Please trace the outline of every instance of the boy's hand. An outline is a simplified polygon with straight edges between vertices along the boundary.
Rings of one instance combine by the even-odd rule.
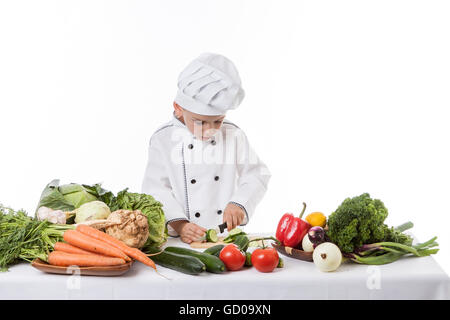
[[[223,217],[223,221],[227,223],[227,230],[229,231],[240,225],[244,220],[245,218],[245,213],[243,209],[236,205],[231,203],[229,203],[225,209],[224,215]]]
[[[181,221],[177,221],[170,223],[171,227],[179,234],[182,241],[189,244],[194,241],[198,241],[197,240],[205,235],[206,229],[193,223],[183,220]]]

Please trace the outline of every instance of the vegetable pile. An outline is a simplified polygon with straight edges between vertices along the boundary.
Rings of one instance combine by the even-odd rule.
[[[37,213],[41,207],[65,211],[68,218],[67,223],[71,222],[70,218],[73,214],[77,223],[101,219],[107,219],[112,212],[119,210],[125,210],[138,211],[147,217],[148,225],[148,236],[145,241],[145,246],[151,246],[158,248],[167,241],[167,231],[165,227],[165,218],[161,203],[153,198],[151,195],[128,192],[128,188],[118,192],[116,197],[111,191],[102,188],[101,184],[90,185],[73,183],[60,186],[58,178],[50,182],[44,189],[41,195],[37,208]],[[131,230],[133,226],[130,226],[130,233],[128,237],[137,235]],[[136,223],[134,227],[141,229],[142,227]],[[138,247],[144,246],[138,241]],[[128,236],[124,235],[123,240]]]
[[[9,266],[22,260],[30,262],[37,258],[50,263],[62,263],[61,261],[74,264],[78,261],[80,266],[89,264],[96,265],[112,265],[129,260],[128,256],[148,264],[150,259],[138,249],[144,246],[151,247],[157,250],[167,241],[167,231],[165,227],[165,220],[162,204],[154,199],[151,195],[128,192],[128,188],[115,195],[110,191],[103,189],[100,184],[90,185],[70,184],[60,185],[58,180],[53,180],[44,188],[39,201],[34,218],[28,216],[24,210],[17,211],[0,205],[0,271],[6,271]],[[100,248],[106,248],[104,244],[105,238],[108,245],[124,252],[122,257],[109,254],[105,252],[93,252],[104,255],[97,258],[80,256],[87,254],[82,250],[93,253],[92,243],[103,244]],[[88,246],[87,236],[97,238]],[[85,235],[80,230],[92,230],[98,231]],[[85,225],[91,225],[106,232],[91,228]],[[115,258],[123,260],[104,259],[105,257]],[[67,252],[70,244],[72,252]],[[69,253],[77,256],[67,256]],[[84,239],[84,242],[75,242]]]
[[[188,248],[171,246],[167,247],[160,253],[155,249],[151,247],[145,247],[141,250],[152,256],[156,264],[190,275],[197,275],[205,271],[211,273],[222,274],[228,271],[235,271],[240,270],[245,266],[250,267],[253,265],[258,271],[265,272],[270,272],[277,267],[282,269],[283,265],[283,261],[278,255],[277,251],[273,248],[265,247],[263,241],[263,248],[255,249],[252,253],[247,251],[250,245],[259,241],[266,240],[278,241],[272,237],[267,237],[250,240],[245,232],[237,227],[229,232],[228,236],[224,240],[225,244],[218,244],[206,249],[202,252]]]
[[[313,261],[321,271],[335,271],[342,262],[342,256],[354,262],[362,264],[379,265],[393,262],[406,255],[411,255],[419,257],[434,254],[439,251],[435,237],[423,243],[413,245],[413,238],[403,232],[413,227],[413,222],[407,222],[395,228],[387,226],[384,222],[388,215],[388,210],[380,199],[372,199],[367,192],[355,197],[345,199],[339,207],[327,218],[321,212],[313,212],[306,217],[306,222],[300,219],[306,207],[305,203],[299,219],[289,213],[284,214],[279,222],[276,233],[276,238],[285,246],[313,253]]]
[[[372,199],[367,192],[359,196],[345,199],[342,203],[330,216],[328,220],[328,229],[327,234],[332,242],[338,245],[345,256],[358,263],[379,265],[393,262],[405,255],[410,254],[420,257],[437,253],[440,249],[436,248],[438,244],[435,237],[423,243],[412,245],[413,241],[412,237],[403,232],[413,227],[413,223],[407,222],[396,228],[388,227],[384,222],[388,215],[388,211],[382,202],[377,199]]]
[[[32,218],[22,210],[17,211],[0,205],[0,271],[7,271],[8,266],[22,260],[30,262],[37,258],[57,266],[69,266],[73,265],[84,266],[108,266],[122,264],[135,259],[155,269],[155,263],[138,249],[129,247],[121,241],[103,232],[86,225],[67,225],[54,224],[46,220],[40,221]]]
[[[339,207],[328,218],[328,230],[327,234],[333,242],[337,244],[343,252],[351,252],[365,244],[386,241],[400,243],[407,245],[412,245],[412,238],[398,230],[388,227],[384,222],[388,215],[388,211],[382,202],[377,199],[372,199],[367,192],[359,196],[345,199]]]

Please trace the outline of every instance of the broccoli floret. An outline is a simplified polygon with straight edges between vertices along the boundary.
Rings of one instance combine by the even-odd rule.
[[[339,207],[329,216],[328,223],[328,230],[327,234],[332,242],[336,244],[344,252],[353,252],[355,248],[359,247],[363,245],[383,241],[390,241],[403,243],[409,241],[409,237],[396,230],[385,225],[384,222],[388,215],[388,211],[383,202],[377,199],[372,199],[367,192],[359,196],[345,199]]]

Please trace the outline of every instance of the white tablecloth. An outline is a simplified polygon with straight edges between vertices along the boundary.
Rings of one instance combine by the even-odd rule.
[[[450,279],[432,257],[405,258],[391,264],[380,266],[359,265],[349,262],[343,264],[336,272],[324,273],[318,270],[313,263],[282,256],[286,266],[271,273],[260,273],[254,268],[220,274],[203,273],[197,276],[187,275],[159,266],[160,272],[172,280],[166,279],[155,273],[153,269],[136,262],[127,273],[119,277],[104,277],[60,275],[47,274],[33,268],[30,264],[22,263],[11,267],[8,272],[0,273],[0,299],[172,299],[176,300],[185,299],[258,299],[281,299],[285,300],[298,299],[450,299]],[[166,245],[188,246],[177,239],[171,238]]]

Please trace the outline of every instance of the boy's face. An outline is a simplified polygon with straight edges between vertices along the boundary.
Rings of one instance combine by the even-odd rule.
[[[193,133],[196,138],[203,140],[207,140],[211,138],[221,126],[226,115],[211,116],[196,114],[184,109],[174,102],[175,115],[178,119],[184,123],[191,133]]]

